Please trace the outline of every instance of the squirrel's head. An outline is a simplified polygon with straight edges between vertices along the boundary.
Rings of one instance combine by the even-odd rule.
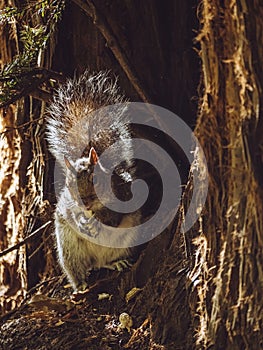
[[[106,171],[100,163],[99,161],[99,157],[94,147],[91,147],[88,157],[84,157],[80,158],[74,162],[71,161],[65,157],[65,163],[67,171],[66,176],[66,184],[74,200],[79,204],[77,205],[84,206],[86,209],[96,211],[101,205],[96,195],[94,187],[96,183],[96,177],[94,171],[95,166],[99,166],[101,171],[106,172]]]
[[[118,173],[114,172],[112,173],[101,164],[99,156],[94,147],[91,147],[88,154],[88,157],[82,157],[73,162],[65,158],[65,164],[67,169],[66,178],[66,185],[71,194],[72,197],[78,205],[88,210],[95,212],[99,210],[112,201],[112,197],[107,188],[107,184],[103,179],[105,174],[110,175],[111,177],[111,184],[114,195],[121,200],[129,200],[132,195],[130,189],[130,185],[132,182],[132,178],[129,172],[123,171]],[[95,192],[99,190],[101,202]]]

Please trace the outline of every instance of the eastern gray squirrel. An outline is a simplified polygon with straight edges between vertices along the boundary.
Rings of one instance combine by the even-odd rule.
[[[107,205],[110,201],[107,191],[102,190],[103,198],[98,199],[94,186],[95,182],[94,169],[96,165],[104,174],[108,170],[106,165],[101,162],[100,158],[104,151],[112,146],[113,150],[110,154],[110,160],[114,163],[119,157],[125,162],[115,167],[113,177],[116,181],[113,187],[121,199],[129,199],[129,184],[132,180],[133,156],[132,144],[125,107],[126,99],[120,94],[116,81],[112,81],[106,72],[91,74],[87,71],[79,77],[68,81],[65,85],[60,87],[48,109],[47,124],[47,134],[50,150],[65,171],[65,183],[59,195],[58,201],[55,212],[55,235],[59,262],[74,290],[84,290],[87,286],[87,277],[90,270],[104,267],[113,268],[119,268],[126,263],[126,259],[130,256],[133,237],[124,234],[120,237],[112,233],[111,238],[111,247],[96,244],[91,238],[99,237],[102,233],[99,222],[117,228],[135,226],[140,223],[140,211],[125,215],[107,209],[101,202]],[[125,241],[127,248],[116,248],[120,239]],[[101,108],[110,105],[107,109]]]

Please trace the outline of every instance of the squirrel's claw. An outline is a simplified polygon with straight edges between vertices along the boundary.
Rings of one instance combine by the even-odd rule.
[[[130,268],[132,265],[128,260],[124,259],[123,260],[119,260],[114,262],[111,264],[103,266],[103,267],[107,269],[120,271],[120,272],[124,270],[125,269]]]

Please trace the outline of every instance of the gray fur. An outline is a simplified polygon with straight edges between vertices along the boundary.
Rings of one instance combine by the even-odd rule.
[[[75,290],[83,289],[87,286],[86,279],[90,270],[94,268],[108,267],[118,260],[127,258],[131,253],[131,248],[112,248],[98,245],[92,242],[87,236],[100,238],[103,234],[100,230],[100,226],[94,218],[104,220],[116,227],[129,227],[140,223],[140,214],[107,216],[106,210],[93,199],[94,188],[89,175],[93,168],[89,153],[92,146],[100,154],[117,141],[121,141],[115,149],[110,157],[121,156],[127,163],[127,167],[132,166],[131,160],[133,153],[130,133],[127,126],[128,120],[126,113],[125,99],[119,92],[116,81],[111,81],[106,72],[101,72],[93,75],[86,71],[81,77],[70,80],[58,89],[57,93],[47,112],[47,134],[50,150],[65,170],[66,176],[66,184],[59,197],[55,215],[55,230],[58,258],[61,266]],[[117,171],[124,182],[131,180],[126,170],[121,168]],[[79,174],[78,181],[80,195],[76,195],[76,174]],[[121,236],[122,241],[132,244],[131,237]],[[82,196],[86,200],[85,205],[78,198]],[[111,109],[103,109],[106,105],[112,105]],[[68,160],[69,168],[65,165],[65,156]],[[107,193],[105,193],[104,203],[107,202]],[[100,168],[105,169],[102,163]],[[115,240],[114,234],[111,240]]]
[[[65,85],[59,88],[53,102],[47,110],[49,116],[47,120],[47,138],[51,152],[64,168],[64,156],[74,161],[80,158],[88,145],[92,141],[97,150],[101,153],[117,140],[115,134],[119,135],[118,140],[122,140],[122,147],[116,148],[116,155],[125,159],[131,159],[133,154],[131,146],[130,135],[129,131],[127,127],[128,118],[125,111],[127,102],[123,96],[119,92],[116,80],[112,81],[106,72],[100,72],[96,74],[91,74],[87,71],[81,76],[68,81]],[[107,109],[101,108],[107,106]]]

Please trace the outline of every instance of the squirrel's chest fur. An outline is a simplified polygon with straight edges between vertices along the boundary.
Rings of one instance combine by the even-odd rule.
[[[56,214],[55,225],[55,231],[57,246],[58,256],[64,267],[69,268],[75,264],[78,269],[85,269],[85,274],[92,269],[101,268],[121,258],[128,258],[130,250],[127,248],[114,248],[106,247],[93,243],[89,240],[84,238],[81,233],[74,229],[72,225],[70,225],[68,221]]]
[[[77,212],[82,210],[76,206],[74,209],[66,187],[59,198],[59,199],[55,213],[55,234],[59,261],[61,266],[75,290],[86,288],[86,279],[90,270],[104,267],[108,268],[113,263],[119,260],[123,260],[129,257],[132,250],[129,248],[115,248],[99,245],[92,242],[79,231],[76,226],[76,222],[73,222],[72,215],[77,214]],[[134,217],[129,217],[127,227],[140,221],[138,215]],[[127,235],[123,235],[123,240],[126,240],[127,246],[132,245],[132,240]],[[114,233],[112,237],[114,247]],[[125,226],[125,220],[121,223]]]

